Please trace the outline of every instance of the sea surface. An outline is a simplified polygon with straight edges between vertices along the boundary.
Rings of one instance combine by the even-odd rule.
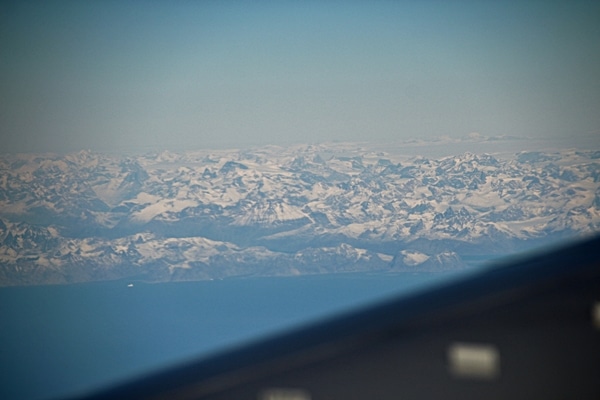
[[[196,359],[271,335],[397,296],[404,296],[457,277],[455,273],[405,273],[392,274],[374,273],[320,275],[292,277],[241,278],[207,281],[150,284],[141,282],[118,281],[68,285],[0,288],[0,399],[38,399],[61,398],[80,394],[179,363]]]

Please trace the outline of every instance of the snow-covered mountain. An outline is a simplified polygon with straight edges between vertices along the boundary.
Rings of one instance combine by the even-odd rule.
[[[443,158],[408,157],[399,152],[385,151],[349,143],[234,150],[161,153],[122,157],[84,151],[67,155],[27,154],[0,156],[0,284],[58,283],[129,277],[156,281],[217,278],[242,275],[277,275],[370,270],[433,270],[462,267],[479,259],[527,249],[566,238],[600,232],[600,152],[568,150],[549,152],[523,152],[508,156],[465,153]]]

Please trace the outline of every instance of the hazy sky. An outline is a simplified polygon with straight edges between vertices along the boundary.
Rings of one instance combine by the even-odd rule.
[[[600,2],[594,1],[273,1],[251,2],[213,1],[109,1],[0,2],[0,152],[138,149],[174,149],[241,146],[303,142],[374,140],[384,141],[470,134],[546,137],[600,137]]]

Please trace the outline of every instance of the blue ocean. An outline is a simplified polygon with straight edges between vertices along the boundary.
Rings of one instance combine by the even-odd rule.
[[[453,273],[407,273],[371,273],[259,278],[241,278],[194,282],[161,283],[155,284],[119,281],[55,286],[17,287],[0,288],[0,399],[38,399],[59,398],[80,394],[133,377],[179,363],[199,358],[270,335],[396,296],[402,296],[454,277]]]

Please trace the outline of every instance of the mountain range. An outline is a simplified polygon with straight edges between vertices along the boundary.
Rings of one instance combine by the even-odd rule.
[[[270,146],[240,150],[212,150],[175,153],[166,151],[137,155],[100,154],[88,151],[66,154],[0,154],[0,285],[21,285],[66,283],[113,279],[159,281],[216,279],[238,276],[270,276],[362,271],[434,271],[464,268],[493,258],[600,232],[600,151],[584,150],[523,151],[512,154],[465,153],[440,157],[409,156],[396,149],[383,149],[356,143],[331,143],[282,147]]]

